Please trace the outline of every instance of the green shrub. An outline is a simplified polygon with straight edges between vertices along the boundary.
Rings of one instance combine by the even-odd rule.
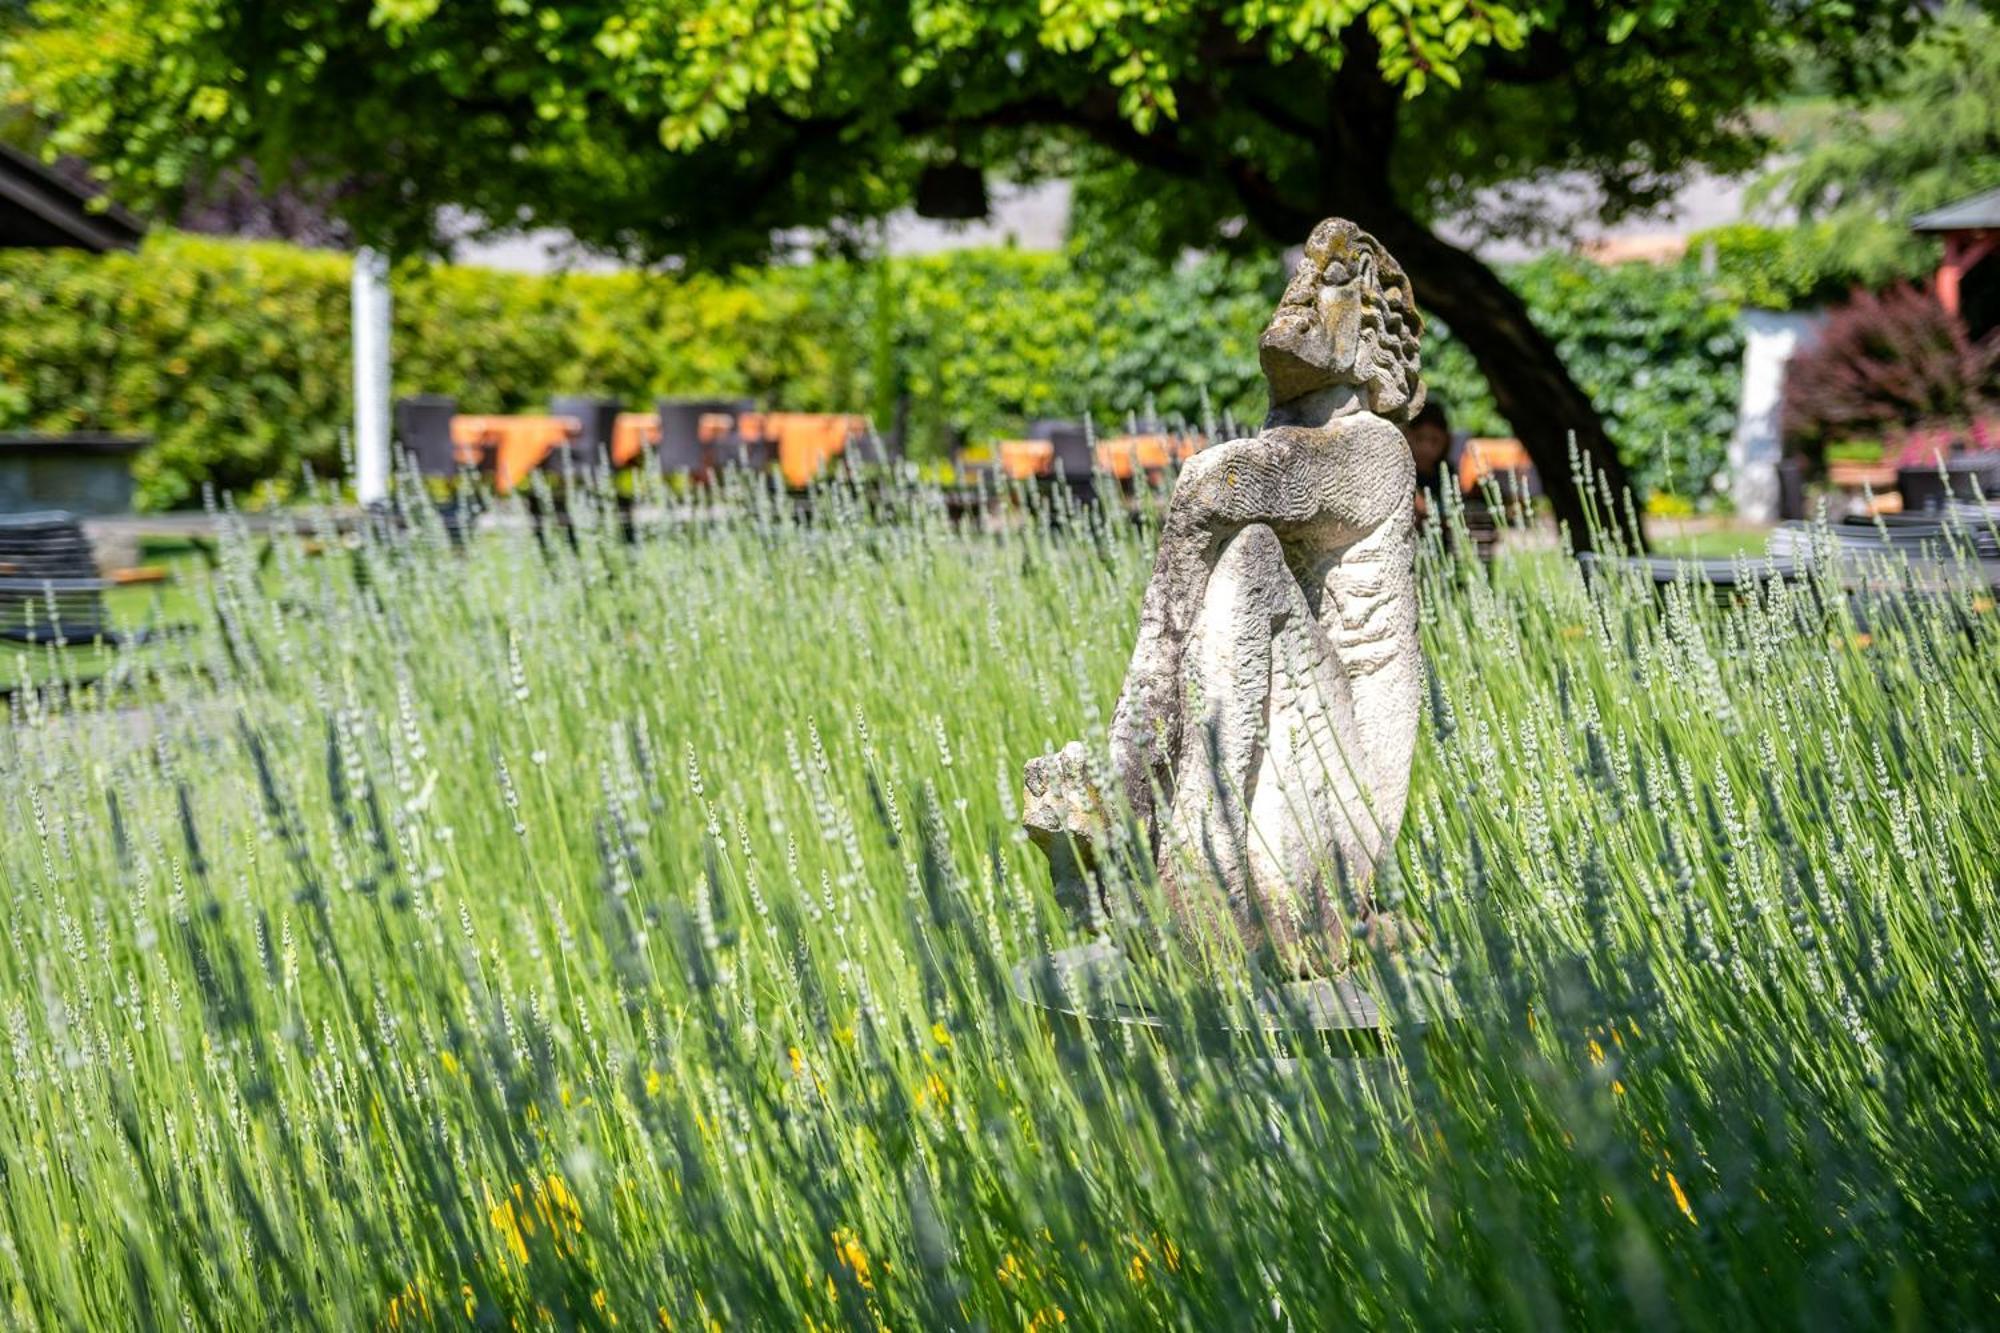
[[[95,258],[63,252],[0,255],[0,376],[14,391],[0,398],[0,425],[41,430],[104,428],[143,432],[156,440],[135,466],[141,504],[160,509],[195,501],[205,483],[229,490],[296,479],[301,462],[327,473],[338,466],[341,434],[349,418],[349,263],[343,256],[266,243],[247,244],[167,234],[151,239],[141,252]],[[639,403],[664,392],[745,393],[786,401],[849,403],[852,392],[830,382],[828,340],[808,317],[809,295],[795,278],[756,274],[735,280],[632,274],[529,277],[472,268],[408,266],[395,274],[395,391],[451,391],[469,411],[533,410],[555,392],[587,390],[619,394]]]
[[[1566,365],[1603,414],[1607,429],[1641,489],[1696,497],[1707,493],[1724,464],[1739,396],[1742,340],[1736,321],[1740,306],[1706,282],[1693,262],[1662,266],[1634,263],[1606,267],[1577,257],[1552,255],[1510,268],[1507,275],[1541,328],[1553,338]],[[1471,356],[1442,325],[1433,325],[1426,337],[1426,367],[1433,394],[1448,406],[1454,426],[1483,434],[1507,432]]]

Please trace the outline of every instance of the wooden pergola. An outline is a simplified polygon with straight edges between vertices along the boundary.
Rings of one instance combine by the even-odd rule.
[[[32,157],[0,143],[0,248],[81,248],[95,253],[136,247],[143,233],[143,224],[120,208],[94,200],[91,193]]]
[[[2000,189],[1992,189],[1917,216],[1910,225],[1915,232],[1939,235],[1944,243],[1944,256],[1935,278],[1935,289],[1941,303],[1950,312],[1972,323],[1976,314],[1986,316],[1978,321],[1990,328],[1992,300],[1976,303],[1986,308],[1980,311],[1967,311],[1967,278],[2000,250]],[[1981,273],[1981,288],[1992,285],[1992,270]],[[1976,327],[1971,331],[1977,337],[1986,329]]]

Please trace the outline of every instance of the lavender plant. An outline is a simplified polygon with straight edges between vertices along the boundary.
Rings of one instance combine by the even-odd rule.
[[[0,741],[0,872],[9,893],[0,968],[0,1302],[20,1327],[1218,1328],[1973,1323],[1996,1315],[2000,783],[2000,627],[1976,573],[1848,596],[1831,574],[1719,601],[1691,581],[1664,591],[1525,555],[1486,568],[1428,549],[1422,567],[1431,703],[1391,893],[1447,971],[1454,1018],[1392,1036],[1377,1078],[1335,1058],[1199,1039],[1241,995],[1192,993],[1164,1028],[1069,1022],[1014,995],[1011,970],[1074,939],[1016,825],[1016,774],[1059,737],[1102,734],[1151,551],[1148,530],[1068,512],[986,532],[953,528],[933,491],[835,485],[810,515],[742,493],[718,510],[642,494],[636,542],[587,495],[571,501],[573,539],[501,526],[457,553],[421,506],[404,532],[348,538],[307,517],[262,567],[241,532],[201,591],[202,631],[123,662],[108,684],[19,693]],[[1362,949],[1356,975],[1393,1001],[1396,973]]]

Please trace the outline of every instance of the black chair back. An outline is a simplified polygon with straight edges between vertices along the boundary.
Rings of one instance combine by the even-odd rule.
[[[457,473],[457,461],[451,434],[451,420],[457,413],[457,399],[448,395],[412,395],[399,398],[394,407],[395,438],[399,446],[413,455],[419,474],[426,476],[451,476]]]
[[[1787,521],[1799,521],[1807,518],[1804,467],[1802,460],[1788,456],[1775,464],[1778,487],[1778,518]]]
[[[707,471],[710,465],[710,452],[699,436],[702,416],[716,413],[735,415],[741,410],[734,400],[660,398],[656,405],[659,422],[658,458],[662,472],[698,473]]]
[[[581,433],[568,444],[570,466],[579,468],[592,466],[602,457],[607,457],[611,449],[616,420],[623,409],[622,402],[616,398],[581,395],[556,396],[550,400],[550,413],[555,416],[573,418],[581,424]],[[551,450],[541,466],[558,471],[563,465],[562,450]]]
[[[1034,437],[1048,439],[1053,446],[1052,471],[1073,483],[1089,483],[1096,461],[1088,433],[1082,424],[1073,422],[1045,422],[1037,424],[1047,431]]]
[[[1951,499],[1970,500],[1975,499],[1975,482],[1978,494],[1989,500],[2000,498],[2000,450],[1946,459],[1941,473],[1937,464],[1898,469],[1898,484],[1905,512],[1919,512],[1942,508]]]

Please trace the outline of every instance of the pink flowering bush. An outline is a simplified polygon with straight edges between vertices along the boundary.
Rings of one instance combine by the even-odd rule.
[[[1950,453],[1953,446],[1993,447],[1995,417],[2000,414],[2000,334],[1973,341],[1961,320],[1947,312],[1931,293],[1906,285],[1875,293],[1860,293],[1828,321],[1818,342],[1791,363],[1780,408],[1782,429],[1790,445],[1816,458],[1833,442],[1861,437],[1888,440],[1897,454],[1912,450],[1920,461],[1930,461],[1941,448]]]

